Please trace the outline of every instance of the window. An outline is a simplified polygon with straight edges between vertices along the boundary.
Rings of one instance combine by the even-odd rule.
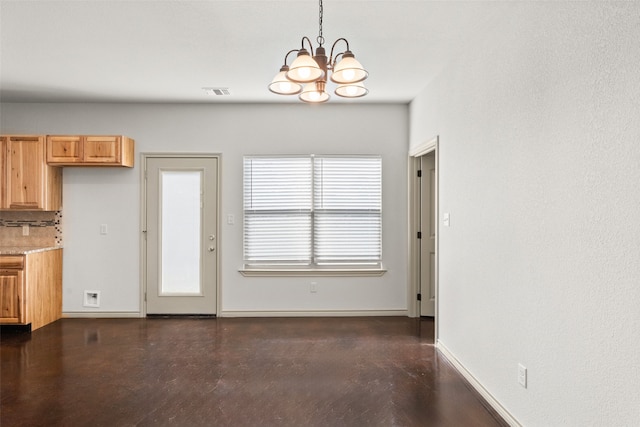
[[[244,158],[244,262],[247,267],[304,268],[374,268],[381,266],[382,230],[381,207],[381,158],[377,156],[291,156],[283,157],[249,156]]]

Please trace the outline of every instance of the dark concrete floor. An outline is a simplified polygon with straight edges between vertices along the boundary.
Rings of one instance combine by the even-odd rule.
[[[355,318],[151,319],[63,319],[30,333],[3,330],[1,338],[1,401],[0,423],[2,427],[27,426],[395,426],[502,426],[506,425],[433,346],[433,321],[429,319],[359,317]]]

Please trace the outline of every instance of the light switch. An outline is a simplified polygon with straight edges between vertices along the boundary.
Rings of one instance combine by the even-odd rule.
[[[234,225],[235,223],[235,219],[233,214],[228,214],[227,217],[227,224],[230,225]]]
[[[107,226],[107,224],[101,224],[100,227],[100,234],[102,235],[106,235],[108,231]]]
[[[443,216],[443,223],[445,227],[449,227],[450,225],[450,214],[448,213],[444,213]]]

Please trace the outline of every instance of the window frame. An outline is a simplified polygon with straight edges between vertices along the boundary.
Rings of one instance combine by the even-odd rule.
[[[245,276],[381,276],[387,271],[383,266],[383,229],[382,156],[369,154],[333,155],[326,155],[309,154],[305,155],[243,155],[243,228],[242,232],[243,246],[243,265],[239,272]],[[283,159],[288,158],[304,158],[310,160],[310,167],[311,183],[310,190],[311,204],[309,212],[310,218],[310,253],[309,262],[303,261],[298,263],[294,261],[288,262],[247,262],[246,255],[246,215],[245,200],[246,160],[256,158],[271,159]],[[379,210],[355,209],[336,210],[343,214],[356,213],[373,213],[379,220],[380,259],[376,261],[351,262],[354,260],[339,262],[318,262],[316,251],[316,212],[326,214],[329,210],[316,208],[315,196],[316,176],[316,159],[323,158],[372,158],[379,159],[380,181],[380,188],[379,192],[380,202]]]

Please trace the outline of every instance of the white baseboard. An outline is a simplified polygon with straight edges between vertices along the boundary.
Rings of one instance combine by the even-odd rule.
[[[489,404],[511,427],[522,427],[520,423],[493,397],[489,391],[485,389],[482,385],[462,364],[444,344],[440,341],[438,341],[436,347],[442,354]]]
[[[218,313],[218,317],[377,317],[375,316],[386,317],[399,316],[404,317],[408,316],[408,310],[373,310],[337,311],[333,310],[327,311],[264,311],[242,310],[229,310]],[[73,312],[69,311],[61,313],[63,318],[138,318],[143,317],[140,312],[127,311],[117,312],[77,311]]]
[[[63,312],[62,315],[63,318],[138,318],[142,317],[140,312],[134,311],[103,312],[93,311],[79,311],[75,312]]]
[[[360,317],[393,316],[399,316],[408,317],[408,310],[357,310],[353,311],[329,310],[325,311],[321,310],[297,311],[263,311],[241,310],[223,310],[217,315],[220,317]]]

